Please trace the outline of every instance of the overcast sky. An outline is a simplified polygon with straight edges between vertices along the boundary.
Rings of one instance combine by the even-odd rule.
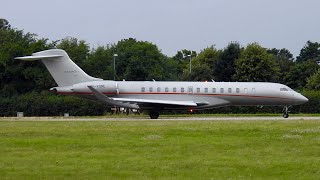
[[[296,57],[307,40],[320,41],[320,0],[314,0],[197,0],[96,0],[79,0],[75,1],[69,0],[0,0],[0,17],[8,20],[13,27],[37,34],[41,37],[57,40],[70,36],[86,41],[93,47],[114,43],[122,39],[131,37],[140,40],[149,41],[157,45],[165,55],[172,56],[180,49],[189,49],[199,51],[214,44],[218,48],[222,48],[232,41],[238,41],[242,46],[252,42],[257,42],[268,48],[288,48]]]

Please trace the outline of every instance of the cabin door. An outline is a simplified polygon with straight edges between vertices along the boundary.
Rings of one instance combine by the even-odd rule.
[[[187,92],[188,94],[192,95],[193,93],[193,87],[191,86],[189,86]]]

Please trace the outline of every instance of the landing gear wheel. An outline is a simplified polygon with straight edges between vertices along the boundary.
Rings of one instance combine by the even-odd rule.
[[[284,118],[288,118],[289,116],[289,114],[288,113],[284,113],[283,116]]]
[[[288,118],[289,116],[289,106],[284,106],[283,111],[283,116],[284,118]]]
[[[159,112],[154,111],[150,111],[149,115],[151,119],[157,119],[159,116]]]

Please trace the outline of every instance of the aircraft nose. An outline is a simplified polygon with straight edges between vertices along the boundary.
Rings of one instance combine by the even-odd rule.
[[[302,104],[308,102],[309,100],[304,96],[299,93],[297,93],[296,97],[296,101],[298,104]]]

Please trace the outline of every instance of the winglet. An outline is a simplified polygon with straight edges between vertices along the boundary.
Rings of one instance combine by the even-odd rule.
[[[135,104],[125,103],[114,100],[113,99],[106,96],[91,86],[88,86],[88,87],[93,93],[96,98],[108,104],[108,105],[112,105],[115,106],[128,108],[135,109],[139,109],[139,106]]]

